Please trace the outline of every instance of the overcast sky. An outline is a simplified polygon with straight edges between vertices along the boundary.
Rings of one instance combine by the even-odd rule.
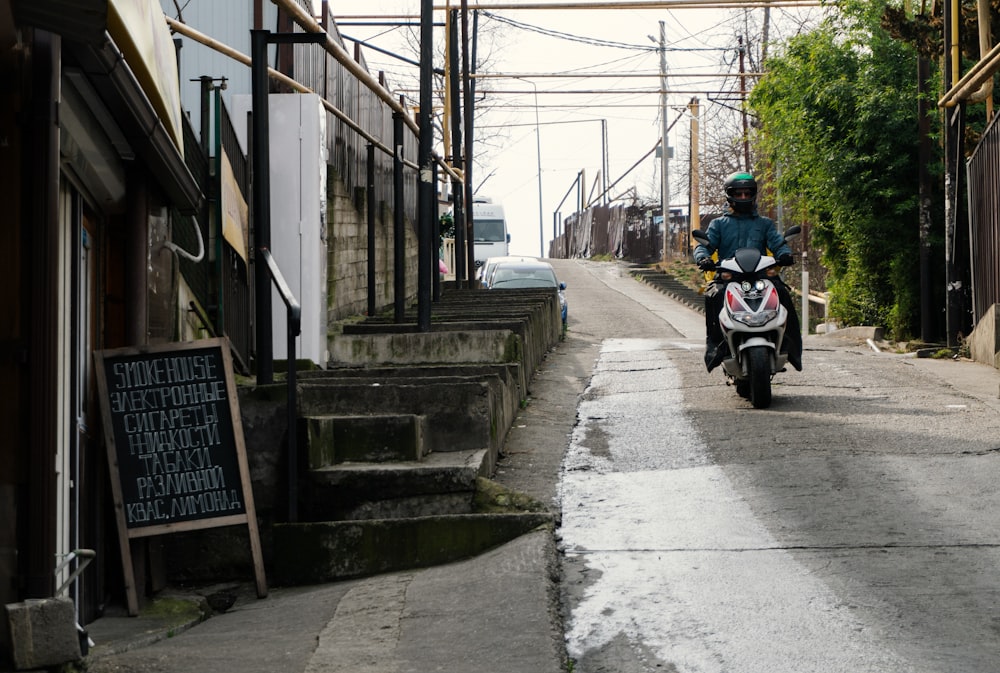
[[[669,135],[675,158],[670,162],[671,206],[687,206],[689,119],[682,110],[695,95],[702,104],[702,128],[734,101],[719,103],[721,92],[738,90],[737,77],[721,78],[716,73],[738,73],[737,38],[745,19],[743,11],[714,9],[637,10],[589,9],[487,10],[497,18],[480,17],[480,59],[487,56],[486,72],[509,75],[594,73],[603,76],[569,77],[484,78],[477,81],[477,105],[494,107],[477,121],[477,139],[483,140],[472,182],[478,193],[504,205],[510,225],[512,254],[539,255],[552,237],[557,206],[565,218],[575,210],[577,176],[583,171],[587,194],[598,195],[602,159],[602,126],[607,130],[608,183],[622,179],[608,194],[616,198],[634,189],[646,201],[659,202],[659,160],[651,156],[637,164],[660,140],[659,54],[659,21],[666,23],[669,123],[682,116]],[[350,16],[419,16],[420,0],[367,0],[363,3],[332,2],[331,7],[342,33],[411,58],[418,57],[407,44],[405,30],[419,34],[419,27],[361,26]],[[369,49],[363,52],[372,72],[385,71],[393,90],[400,90],[415,80],[419,69]],[[435,29],[436,52],[443,46],[443,28]],[[786,10],[772,10],[772,20],[778,25]],[[539,210],[539,162],[541,166],[541,206]],[[402,92],[418,101],[417,90]],[[444,20],[443,12],[435,12],[435,22]]]

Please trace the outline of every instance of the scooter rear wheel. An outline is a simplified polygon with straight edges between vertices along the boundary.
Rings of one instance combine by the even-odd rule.
[[[766,408],[770,405],[772,396],[771,391],[771,377],[770,354],[768,349],[762,346],[748,348],[748,356],[750,380],[750,399],[754,408]]]

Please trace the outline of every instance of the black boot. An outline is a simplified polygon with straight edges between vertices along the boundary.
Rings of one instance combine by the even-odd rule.
[[[798,371],[802,371],[801,357],[802,351],[802,345],[801,338],[786,338],[784,346],[789,363]]]
[[[705,358],[705,363],[708,371],[710,372],[721,364],[728,354],[728,345],[724,342],[714,342],[709,341],[706,345]]]

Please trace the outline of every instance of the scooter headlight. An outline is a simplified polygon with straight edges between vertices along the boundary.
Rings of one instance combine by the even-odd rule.
[[[775,310],[768,310],[757,313],[744,311],[731,313],[733,319],[750,327],[759,327],[775,319],[779,312]]]

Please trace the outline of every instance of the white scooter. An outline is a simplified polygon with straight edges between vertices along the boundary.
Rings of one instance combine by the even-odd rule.
[[[772,256],[763,255],[755,248],[742,248],[737,250],[732,258],[721,260],[716,266],[716,276],[714,281],[725,294],[719,320],[723,335],[729,349],[729,356],[721,362],[728,384],[735,385],[738,394],[750,400],[754,408],[767,408],[771,402],[771,380],[774,374],[784,371],[788,360],[782,349],[788,315],[785,307],[781,305],[773,279],[779,276],[782,268]],[[710,244],[702,230],[693,230],[690,235],[703,244]],[[801,228],[793,225],[783,233],[786,240],[800,234]]]

